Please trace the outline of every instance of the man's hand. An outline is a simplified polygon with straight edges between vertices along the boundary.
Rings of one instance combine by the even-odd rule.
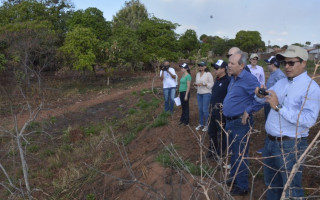
[[[278,98],[276,94],[273,90],[268,90],[267,92],[270,94],[265,97],[266,98],[266,102],[268,102],[269,103],[271,108],[274,109],[276,109],[276,107],[279,103]]]
[[[246,111],[243,113],[242,120],[242,124],[245,125],[246,125],[247,121],[249,117],[249,115]]]

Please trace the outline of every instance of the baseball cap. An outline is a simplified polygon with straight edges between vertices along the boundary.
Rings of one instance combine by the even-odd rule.
[[[216,70],[220,68],[226,68],[228,64],[222,60],[219,60],[215,63],[211,65],[216,69]]]
[[[252,55],[251,53],[250,59],[252,59],[256,57],[257,57],[259,61],[259,57],[258,54],[254,53]]]
[[[199,66],[207,66],[206,62],[202,61],[197,64]]]
[[[309,60],[308,59],[308,55],[307,50],[299,46],[291,45],[286,49],[287,50],[283,53],[280,53],[276,55],[277,60],[281,61],[285,59],[283,58],[293,58],[298,57],[305,61]]]
[[[188,64],[184,63],[178,66],[185,69],[189,69],[189,68]]]
[[[264,61],[268,64],[273,64],[277,67],[280,67],[280,63],[276,58],[275,56],[272,56],[268,59],[264,59]]]

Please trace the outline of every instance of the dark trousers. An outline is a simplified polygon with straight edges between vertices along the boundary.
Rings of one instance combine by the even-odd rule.
[[[217,155],[219,156],[223,155],[224,152],[226,148],[226,136],[222,129],[221,128],[221,121],[220,117],[214,116],[212,115],[208,129],[208,133],[210,138],[209,149],[212,153]],[[223,127],[225,126],[225,120],[224,118],[222,119]]]
[[[182,92],[180,92],[180,96],[181,104],[182,112],[181,116],[180,121],[181,122],[185,124],[189,124],[189,102],[190,94],[189,92],[187,101],[184,100],[186,93],[186,91]]]

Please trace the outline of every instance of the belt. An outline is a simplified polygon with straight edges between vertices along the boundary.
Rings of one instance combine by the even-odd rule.
[[[242,118],[242,115],[238,115],[238,116],[229,117],[225,117],[226,120],[234,120]]]
[[[278,141],[291,140],[295,140],[296,138],[294,137],[285,136],[279,137],[273,136],[269,134],[267,134],[268,138],[272,141]],[[297,139],[301,139],[299,138],[297,138]]]

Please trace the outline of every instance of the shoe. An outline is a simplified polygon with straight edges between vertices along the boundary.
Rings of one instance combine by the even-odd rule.
[[[227,186],[230,187],[233,179],[231,178],[227,180],[226,183]],[[237,184],[236,183],[234,180],[233,185],[233,186]]]
[[[183,122],[179,122],[178,126],[179,125],[180,126],[184,124]]]
[[[189,126],[189,123],[185,123],[182,125],[186,126]]]
[[[227,169],[231,169],[231,164],[227,164],[229,165],[224,165],[223,168]]]
[[[262,148],[256,151],[258,152],[255,153],[262,154],[263,150],[263,148]]]
[[[208,130],[208,126],[204,126],[202,130],[203,132],[207,132]]]
[[[206,158],[210,158],[213,157],[212,151],[209,150],[206,155]]]
[[[203,126],[199,124],[199,125],[194,129],[198,131],[203,128]]]
[[[248,190],[241,189],[236,186],[234,187],[233,188],[230,192],[231,195],[234,196],[244,196],[248,194]]]

